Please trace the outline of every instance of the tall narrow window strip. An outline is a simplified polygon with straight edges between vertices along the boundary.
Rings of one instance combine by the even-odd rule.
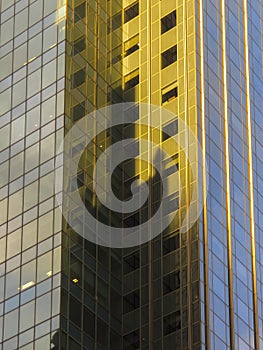
[[[116,13],[118,14],[113,15],[111,20],[112,26],[112,31],[113,31],[121,27],[122,23],[122,13],[120,12]],[[111,29],[109,27],[108,31],[109,33]]]
[[[75,88],[83,84],[84,82],[85,84],[86,78],[86,72],[85,68],[82,69],[73,74],[72,79],[72,88]]]
[[[74,14],[74,22],[76,23],[81,19],[85,18],[86,14],[86,4],[85,2],[79,5],[80,6],[75,7]]]

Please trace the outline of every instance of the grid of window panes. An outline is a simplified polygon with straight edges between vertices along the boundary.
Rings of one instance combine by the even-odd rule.
[[[260,270],[262,271],[263,258],[262,251],[263,244],[262,219],[262,170],[262,136],[262,109],[263,101],[261,92],[263,89],[263,84],[262,75],[259,74],[261,67],[262,48],[259,44],[260,37],[262,43],[263,29],[260,25],[263,19],[262,4],[259,0],[255,1],[248,1],[248,34],[249,56],[250,91],[251,97],[252,137],[254,141],[252,143],[253,159],[252,157],[253,165],[254,182],[255,220],[256,246],[257,283],[258,301],[259,333],[259,348],[263,348],[263,299],[262,274],[260,274]]]
[[[207,122],[206,135],[207,149],[206,160],[209,171],[209,189],[207,201],[209,219],[207,225],[208,235],[211,237],[209,241],[209,273],[211,277],[211,281],[209,285],[210,316],[211,342],[211,348],[230,349],[229,328],[229,308],[228,287],[227,240],[226,215],[224,210],[226,201],[225,198],[225,182],[224,159],[225,155],[224,148],[224,127],[222,69],[223,64],[221,48],[222,34],[217,42],[214,38],[221,33],[220,8],[213,5],[212,2],[206,2],[204,6],[204,15],[207,24],[203,31],[207,34],[204,44],[204,63],[207,68],[205,79],[206,102],[205,106]]]
[[[230,171],[230,175],[233,180],[231,184],[231,208],[233,215],[232,226],[233,269],[234,311],[235,343],[237,348],[255,349],[254,334],[255,329],[253,319],[254,310],[253,303],[252,259],[251,258],[252,251],[250,238],[251,234],[251,230],[248,223],[250,222],[250,211],[249,206],[250,200],[248,176],[249,170],[248,141],[247,128],[248,128],[247,119],[246,99],[241,95],[246,96],[247,92],[244,82],[247,78],[243,69],[245,62],[245,51],[241,46],[245,47],[244,22],[246,14],[240,12],[244,9],[243,4],[238,1],[234,1],[226,6],[226,11],[227,15],[226,24],[226,33],[227,41],[226,45],[227,53],[227,66],[231,73],[228,76],[228,85],[230,89],[228,93],[228,102],[231,109],[229,115]],[[238,42],[239,48],[233,43]]]
[[[5,350],[16,349],[26,350],[37,349],[52,349],[51,340],[56,344],[56,331],[59,327],[60,300],[61,288],[60,265],[61,243],[61,214],[57,207],[54,195],[54,177],[55,155],[63,136],[64,108],[65,5],[65,1],[23,0],[2,0],[1,5],[0,109],[0,237],[0,347]]]
[[[183,221],[184,210],[180,211],[173,223],[156,241],[138,248],[121,250],[111,250],[91,244],[78,236],[65,223],[65,233],[63,237],[62,320],[61,345],[62,349],[147,349],[152,342],[156,349],[171,349],[178,348],[186,349],[189,345],[189,333],[191,333],[191,346],[197,349],[200,344],[200,327],[198,241],[198,226],[194,226],[190,232],[181,235],[178,231],[179,223]],[[178,71],[178,65],[184,67],[183,49],[184,45],[183,37],[180,33],[187,27],[183,19],[183,1],[171,1],[164,5],[156,0],[147,8],[147,2],[130,0],[123,6],[122,2],[114,1],[93,2],[80,0],[68,2],[68,24],[69,28],[66,71],[67,80],[66,121],[66,130],[87,113],[105,105],[123,101],[136,101],[147,102],[150,94],[150,102],[164,106],[178,115],[185,117],[184,104],[179,104],[177,100],[185,98],[185,71]],[[195,105],[195,61],[189,58],[190,101],[188,105],[190,122],[195,125],[196,112]],[[82,159],[79,165],[79,191],[90,199],[94,195],[90,187],[89,170],[84,167],[88,157]],[[110,135],[103,135],[98,141],[96,152],[100,152],[110,145]],[[173,155],[179,171],[186,172],[186,160],[177,153]],[[158,34],[149,40],[146,29],[147,17],[152,10],[151,30]],[[186,34],[189,40],[189,54],[193,55],[195,48],[193,40],[194,26]],[[168,131],[179,132],[176,120],[167,126]],[[168,51],[164,58],[168,62],[162,71],[162,53]],[[169,137],[164,132],[161,142],[169,143]],[[194,21],[193,8],[189,10],[190,21]],[[151,76],[146,75],[150,66]],[[150,59],[146,56],[149,48]]]
[[[122,310],[121,251],[94,245],[77,235],[65,222],[63,238],[62,267],[62,305],[60,349],[122,349]],[[65,133],[76,122],[85,115],[99,107],[122,101],[122,42],[122,3],[117,1],[81,1],[68,1],[67,7],[68,45],[66,55],[66,114]],[[88,199],[94,195],[90,187],[89,168],[87,164],[90,159],[89,150],[84,153],[79,164],[78,180],[79,190]],[[109,136],[102,134],[98,142],[96,152],[101,152],[109,143]],[[72,145],[74,155],[78,148],[78,145]],[[76,210],[76,220],[81,213]]]
[[[262,22],[262,13],[260,19],[259,1],[248,1],[248,19],[241,1],[234,0],[226,3],[225,19],[226,34],[222,30],[222,9],[220,4],[210,1],[204,2],[204,42],[205,86],[206,136],[207,150],[206,159],[209,171],[209,184],[207,221],[209,244],[209,296],[210,346],[214,349],[230,349],[230,336],[234,338],[235,347],[239,349],[255,349],[255,336],[253,296],[252,254],[249,204],[251,200],[249,179],[248,132],[246,94],[248,93],[246,84],[248,78],[245,72],[245,30],[244,21],[248,20],[250,75],[252,130],[253,160],[255,186],[254,190],[255,200],[255,225],[257,252],[257,262],[259,331],[261,339],[259,348],[262,348],[262,295],[260,271],[262,265],[260,251],[261,244],[260,233],[260,208],[261,198],[258,192],[260,185],[260,139],[261,131],[258,122],[262,113],[259,112],[262,99],[258,94],[262,86],[262,80],[258,76],[256,67],[260,65],[258,57],[261,56],[258,44],[259,37],[262,36],[262,29],[254,23]],[[230,196],[232,251],[233,275],[233,329],[230,329],[229,306],[228,253],[226,207],[226,192],[225,161],[229,163],[230,171]],[[222,70],[227,69],[227,101],[224,99],[224,87],[222,79]],[[224,106],[227,102],[229,141],[226,139]],[[226,35],[226,63],[223,54],[223,35]],[[230,159],[225,159],[225,142],[229,145]]]
[[[148,348],[149,330],[156,348],[187,347],[191,322],[191,338],[197,349],[199,338],[198,264],[197,227],[193,228],[189,235],[178,235],[176,224],[148,246],[122,252],[105,249],[85,242],[68,229],[63,241],[62,343],[58,345],[59,334],[51,334],[59,327],[60,279],[56,273],[60,271],[60,212],[55,209],[54,192],[50,186],[54,181],[54,155],[63,134],[65,5],[65,1],[23,0],[2,0],[1,5],[1,18],[0,97],[1,101],[0,132],[0,333],[2,349],[46,349],[53,335],[53,345],[73,349],[84,347],[103,349]],[[161,3],[153,0],[151,9],[147,9],[145,1],[127,1],[125,8],[118,1],[90,2],[79,0],[68,4],[68,15],[72,33],[68,50],[67,116],[66,121],[67,128],[88,112],[106,104],[127,100],[148,101],[149,95],[152,103],[161,104],[180,115],[184,113],[177,101],[184,98],[185,80],[183,50],[186,37],[192,56],[194,51],[192,30],[184,36],[183,1]],[[247,131],[244,64],[244,16],[242,2],[233,0],[226,7],[227,62],[230,162],[231,188],[231,202],[233,246],[234,334],[237,348],[254,349],[251,252],[249,231]],[[210,172],[210,190],[208,198],[209,267],[211,348],[230,349],[227,248],[227,231],[225,214],[224,131],[222,68],[222,14],[219,5],[207,0],[204,4],[205,30],[205,76],[207,132],[207,161]],[[261,99],[262,81],[258,74],[261,68],[259,42],[262,37],[260,4],[259,0],[248,1],[248,23],[252,128],[255,174],[255,213],[258,271],[262,266],[261,247],[261,159],[257,155],[261,149]],[[189,57],[188,95],[194,97],[196,68]],[[258,272],[259,331],[262,345],[262,288]],[[187,12],[189,28],[193,28],[194,7],[189,6]],[[189,98],[189,116],[195,120],[195,99]],[[151,34],[150,39],[144,28],[151,10]],[[79,182],[85,183],[85,176],[80,171]],[[151,72],[150,92],[148,81],[147,70]],[[170,51],[171,43],[178,46]],[[147,54],[150,46],[150,64]]]

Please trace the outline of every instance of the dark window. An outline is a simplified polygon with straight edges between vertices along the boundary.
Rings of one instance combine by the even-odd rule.
[[[112,64],[114,64],[120,61],[121,61],[122,57],[122,45],[120,45],[118,46],[112,50]]]
[[[122,13],[120,12],[112,16],[111,23],[112,21],[112,30],[116,30],[117,28],[121,27],[122,23]]]
[[[167,207],[166,212],[169,213],[173,212],[179,208],[179,194],[178,192],[174,192],[173,194],[167,197]],[[167,169],[165,173],[166,174],[168,174],[165,176],[169,176],[172,173],[174,173],[178,171],[178,164],[174,164],[174,165]]]
[[[78,187],[82,187],[84,185],[85,175],[84,171],[81,171],[77,173],[77,183]]]
[[[138,16],[139,12],[139,2],[137,2],[133,4],[132,5],[125,9],[124,14],[124,23],[125,23],[131,20],[135,17]]]
[[[83,116],[84,118],[85,112],[85,107],[81,104],[79,104],[77,105],[71,109],[71,116],[74,122],[75,121],[76,121],[82,118]]]
[[[103,321],[98,318],[97,321],[97,341],[100,345],[101,344],[106,348],[108,344],[108,325]]]
[[[122,349],[122,337],[111,329],[110,334],[110,344],[109,349]]]
[[[175,250],[179,249],[179,244],[180,246],[179,239],[179,234],[176,234],[172,237],[168,238],[164,238],[163,241],[163,255],[165,255]]]
[[[163,322],[163,329],[164,335],[167,335],[176,331],[180,329],[181,327],[180,312],[178,311],[164,317]]]
[[[167,50],[161,54],[161,63],[162,69],[168,66],[177,61],[177,45],[175,45]]]
[[[168,135],[176,135],[178,132],[178,121],[177,119],[164,126],[162,130],[162,141],[168,140],[167,139],[171,137]]]
[[[95,334],[95,315],[85,307],[84,306],[83,321],[83,327],[85,332],[93,338],[94,338]]]
[[[173,11],[161,19],[161,32],[162,34],[168,31],[174,27],[176,26],[176,11]]]
[[[70,337],[69,338],[69,343],[68,347],[69,346],[68,348],[72,350],[81,350],[81,347],[79,343],[74,340]]]
[[[112,64],[114,64],[121,61],[122,57],[122,56],[120,53],[119,55],[115,56],[112,57]],[[107,65],[110,66],[110,65],[111,64]]]
[[[163,294],[167,294],[174,291],[180,287],[180,272],[178,271],[176,271],[168,275],[163,277]]]
[[[139,349],[140,347],[140,334],[139,330],[137,330],[124,336],[124,349]]]
[[[178,171],[179,171],[179,161],[177,157],[177,159],[173,159],[174,157],[171,156],[172,159],[175,160],[175,162],[171,163],[171,165],[165,169],[165,176],[167,176],[167,177],[172,174]],[[168,197],[171,201],[175,201],[177,209],[179,204],[178,192],[176,192],[176,197],[173,196],[175,195],[172,195]],[[173,206],[172,202],[171,205],[172,206]]]
[[[124,314],[132,311],[140,307],[140,299],[139,290],[137,290],[123,297],[123,310]]]
[[[133,216],[129,216],[129,217],[124,219],[125,224],[129,227],[131,227],[138,226],[139,224],[139,215],[138,213],[136,214],[131,215]]]
[[[79,283],[82,279],[82,264],[80,260],[80,259],[77,258],[78,253],[77,249],[76,251],[73,255],[72,251],[73,252],[73,250],[71,250],[70,259],[70,270],[71,280],[74,281],[79,281],[76,283]],[[77,244],[76,247],[77,248],[78,248]],[[73,247],[70,249],[74,249]],[[77,212],[76,213],[77,215]]]
[[[136,252],[128,256],[124,257],[124,274],[126,274],[139,268],[140,266],[140,253],[138,252]]]
[[[119,293],[117,292],[112,288],[111,287],[110,297],[111,313],[115,318],[119,319],[121,318],[122,310],[122,296],[120,295],[121,291],[120,289]]]
[[[131,54],[139,49],[139,34],[138,34],[126,41],[124,45],[125,57]]]
[[[81,303],[71,296],[70,299],[70,313],[69,311],[70,321],[72,322],[76,325],[80,327],[81,325]]]
[[[85,69],[82,69],[73,74],[72,79],[72,87],[75,88],[81,85],[85,82],[86,78],[86,73]]]
[[[123,102],[122,101],[122,87],[120,86],[113,89],[112,87],[108,87],[107,98],[108,102],[117,103]]]
[[[90,269],[85,266],[84,275],[84,286],[85,290],[89,292],[92,295],[94,295],[95,291],[95,279],[96,281],[95,275]]]
[[[97,297],[100,304],[106,307],[107,307],[109,293],[108,286],[102,279],[98,278],[97,283]]]
[[[125,56],[127,56],[131,54],[139,49],[139,44],[135,44],[135,45],[131,47],[125,52]]]
[[[129,89],[134,87],[139,84],[139,74],[137,74],[137,75],[133,77],[125,82],[125,90],[129,90]]]
[[[74,15],[74,21],[75,23],[79,21],[80,19],[85,18],[86,14],[86,4],[85,2],[80,5],[76,7],[75,6]]]
[[[85,37],[80,39],[79,39],[75,41],[74,40],[73,49],[73,55],[75,55],[79,53],[80,52],[81,52],[86,49],[86,42]]]
[[[167,103],[165,102],[169,102],[174,99],[178,96],[178,88],[176,87],[167,92],[162,95],[162,104]]]

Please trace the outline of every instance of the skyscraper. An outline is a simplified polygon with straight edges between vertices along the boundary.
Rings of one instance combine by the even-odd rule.
[[[262,243],[261,176],[262,94],[262,20],[263,8],[260,0],[171,0],[129,0],[125,1],[111,0],[1,0],[0,117],[0,343],[3,350],[28,349],[128,349],[263,349]],[[63,137],[86,115],[104,106],[131,101],[159,106],[173,113],[174,119],[165,127],[174,134],[181,133],[176,121],[183,120],[199,140],[207,163],[207,173],[203,167],[198,167],[199,205],[204,204],[202,214],[193,226],[183,233],[181,227],[190,198],[193,184],[187,159],[181,150],[173,152],[174,169],[181,175],[183,197],[175,196],[179,204],[174,221],[156,238],[142,245],[126,248],[109,248],[92,243],[76,233],[62,216],[55,197],[55,169],[63,175],[62,154],[58,151]],[[154,211],[158,201],[160,179],[149,176],[149,165],[132,161],[120,165],[114,176],[113,186],[122,200],[128,199],[131,180],[137,177],[145,177],[155,196],[147,207],[132,215],[116,216],[97,203],[91,181],[92,167],[101,153],[115,141],[127,135],[142,139],[150,131],[127,126],[116,131],[112,128],[99,135],[83,154],[79,164],[77,178],[78,188],[71,188],[70,181],[64,178],[64,186],[73,191],[79,191],[85,204],[95,218],[111,226],[119,222],[128,227],[147,219]],[[151,130],[151,137],[164,147],[169,147],[169,137],[166,132],[155,133]],[[72,160],[78,152],[79,143],[72,147]],[[71,213],[78,224],[80,214],[77,210]],[[205,187],[209,186],[206,202]]]

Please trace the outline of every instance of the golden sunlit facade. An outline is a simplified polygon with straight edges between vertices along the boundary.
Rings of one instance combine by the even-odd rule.
[[[179,235],[179,226],[183,222],[191,194],[191,173],[184,153],[175,148],[173,158],[182,179],[182,192],[187,194],[180,198],[180,207],[174,221],[163,234],[148,244],[128,249],[112,249],[94,246],[78,236],[66,225],[62,257],[63,273],[69,277],[68,282],[77,276],[79,290],[83,291],[92,308],[82,304],[80,298],[69,284],[62,298],[64,325],[75,322],[85,335],[81,341],[81,345],[109,349],[162,348],[166,349],[196,347],[200,345],[200,327],[198,229],[197,224],[185,234]],[[104,1],[100,2],[68,1],[66,77],[66,114],[65,125],[68,130],[82,117],[96,109],[110,104],[133,101],[162,106],[175,114],[173,119],[167,127],[170,132],[179,133],[177,118],[181,118],[192,130],[196,136],[198,131],[197,112],[196,53],[195,29],[196,25],[194,2],[174,1],[167,2],[153,1]],[[108,213],[105,218],[96,208],[97,203],[92,188],[92,164],[105,148],[110,146],[114,136],[111,132],[98,136],[94,146],[82,157],[79,166],[79,183],[83,201],[92,203],[93,214],[101,220],[117,220]],[[173,143],[168,138],[149,127],[125,128],[120,132],[141,139],[149,138],[170,151]],[[153,188],[158,191],[157,181],[148,163],[132,161],[124,165],[130,170],[129,178],[138,176],[146,181],[152,177]],[[63,348],[78,346],[66,329],[62,328],[62,340]],[[93,269],[85,264],[81,258],[76,256],[76,252],[86,255],[97,265]],[[68,304],[68,297],[76,307],[75,314]],[[92,327],[84,328],[89,316]],[[132,216],[124,219],[124,223],[136,219]],[[103,276],[104,267],[108,265],[107,274]],[[141,219],[147,214],[142,211],[140,215]],[[197,148],[192,149],[198,156]]]

